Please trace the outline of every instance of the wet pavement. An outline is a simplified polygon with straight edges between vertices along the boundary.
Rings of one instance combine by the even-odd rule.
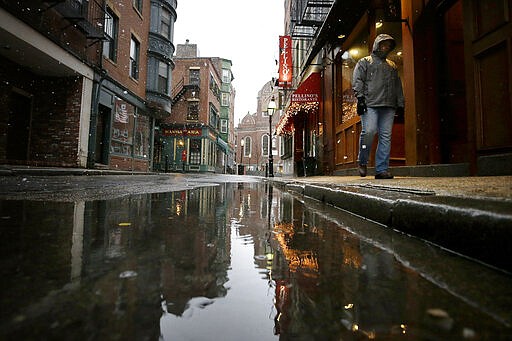
[[[120,175],[115,177],[27,177],[16,179],[0,179],[1,257],[0,339],[175,340],[367,340],[506,340],[512,338],[512,279],[510,275],[378,224],[295,193],[272,187],[261,179],[248,177],[165,175],[124,178]]]
[[[277,186],[340,208],[392,228],[428,241],[512,273],[512,176],[439,178],[433,177],[396,177],[390,180],[376,180],[372,178],[329,176],[318,176],[303,178],[275,178],[270,181]]]

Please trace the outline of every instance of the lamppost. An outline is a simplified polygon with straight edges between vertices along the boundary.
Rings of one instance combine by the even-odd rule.
[[[242,154],[243,152],[244,142],[245,142],[243,138],[240,141],[240,161],[238,169],[238,175],[243,174]]]
[[[269,146],[268,151],[269,155],[268,166],[268,176],[270,177],[274,177],[273,166],[272,142],[272,117],[276,109],[276,104],[273,96],[267,106],[267,111],[269,118]]]

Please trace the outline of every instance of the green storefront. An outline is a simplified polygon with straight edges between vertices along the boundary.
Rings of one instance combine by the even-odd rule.
[[[217,159],[219,150],[217,141],[218,135],[209,128],[201,127],[161,127],[158,138],[161,146],[161,153],[159,170],[163,171],[178,172],[215,172],[218,166]]]

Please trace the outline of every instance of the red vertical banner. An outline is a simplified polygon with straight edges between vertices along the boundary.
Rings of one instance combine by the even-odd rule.
[[[292,41],[290,36],[280,36],[279,39],[279,87],[291,87],[292,79],[292,62],[291,45]]]

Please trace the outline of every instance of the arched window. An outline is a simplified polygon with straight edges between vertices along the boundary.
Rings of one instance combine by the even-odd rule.
[[[264,156],[268,156],[270,154],[268,153],[269,147],[269,135],[265,134],[266,135],[262,135],[261,140],[262,155]]]
[[[250,157],[251,155],[252,141],[251,137],[248,136],[243,139],[245,140],[244,147],[244,157]]]

